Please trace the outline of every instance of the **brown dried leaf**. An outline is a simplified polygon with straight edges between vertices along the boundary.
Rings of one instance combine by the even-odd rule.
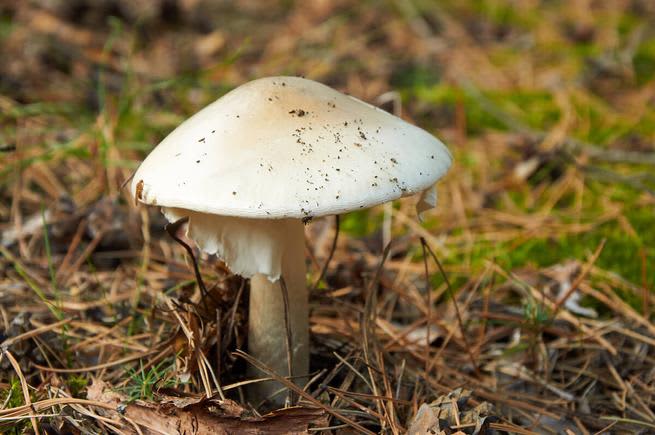
[[[105,411],[106,416],[124,419],[138,426],[144,435],[169,434],[192,434],[196,435],[211,434],[307,434],[310,424],[325,425],[324,411],[316,408],[300,407],[293,407],[277,410],[260,417],[249,415],[246,410],[231,400],[223,400],[189,397],[183,398],[171,396],[159,403],[151,403],[140,401],[127,404],[124,397],[119,393],[110,391],[103,381],[96,381],[88,388],[88,399],[116,405],[116,411]],[[134,430],[134,426],[125,424],[124,430]]]
[[[483,435],[489,433],[489,424],[499,420],[489,414],[494,410],[491,404],[484,402],[471,409],[466,409],[471,394],[469,390],[459,388],[446,395],[440,397],[430,404],[422,404],[408,429],[408,434],[412,435],[433,434],[462,434]]]

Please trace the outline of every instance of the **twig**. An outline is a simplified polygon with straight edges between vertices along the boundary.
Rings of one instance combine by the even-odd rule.
[[[371,353],[376,353],[370,341],[375,340],[375,333],[377,298],[377,285],[380,280],[385,261],[387,260],[392,244],[391,240],[384,249],[381,260],[379,262],[373,279],[370,283],[368,287],[363,316],[363,323],[362,327],[364,359],[368,371],[373,394],[376,396],[380,396],[379,390],[374,376],[371,357]],[[379,414],[382,414],[382,409],[385,405],[380,400],[376,400],[376,406]]]
[[[16,360],[13,356],[10,351],[2,349],[2,355],[6,356],[9,361],[14,369],[19,378],[26,406],[28,407],[30,415],[30,420],[33,428],[36,435],[40,435],[40,433],[37,419],[35,415],[36,413],[32,404],[28,385],[20,366]]]
[[[263,372],[266,373],[277,381],[283,384],[288,388],[293,390],[304,399],[326,411],[326,412],[361,432],[370,435],[375,435],[373,432],[365,428],[356,422],[322,403],[304,390],[289,380],[277,374],[268,366],[244,352],[240,350],[236,350],[234,354],[240,357]]]
[[[335,234],[332,243],[330,251],[326,260],[322,268],[319,276],[312,288],[312,291],[316,291],[320,283],[323,279],[327,271],[329,264],[332,259],[336,249],[338,238],[340,230],[340,219],[339,215],[335,215]]]
[[[286,337],[285,343],[286,345],[288,377],[293,377],[293,346],[292,348],[293,339],[289,315],[289,299],[287,286],[283,276],[280,276],[280,288],[282,293],[284,309],[284,318]],[[288,395],[287,399],[289,403],[293,405],[296,402],[292,390],[288,390]]]
[[[571,285],[567,292],[560,298],[555,303],[553,309],[553,320],[556,316],[560,308],[566,301],[570,296],[576,290],[586,277],[590,271],[592,267],[600,255],[606,243],[606,239],[602,239],[595,251],[589,259],[583,268],[582,271]]]
[[[57,276],[61,282],[66,282],[71,275],[80,268],[83,263],[88,259],[95,250],[102,240],[107,230],[107,225],[103,225],[86,247],[74,263],[70,267],[62,268],[57,272]]]
[[[61,277],[68,268],[74,253],[78,246],[87,227],[87,219],[83,218],[79,223],[75,233],[72,238],[68,243],[68,247],[67,252],[59,266],[58,270],[56,273],[56,278],[60,279]]]
[[[222,345],[221,352],[224,352],[229,344],[231,342],[235,323],[238,306],[245,287],[245,278],[241,283],[234,300],[233,304],[231,308],[230,317],[228,322],[227,333],[226,339],[223,341]]]
[[[423,260],[424,270],[424,274],[426,286],[426,302],[427,306],[426,323],[426,335],[425,358],[425,374],[427,377],[429,368],[430,354],[430,347],[431,343],[430,338],[431,316],[431,287],[429,279],[429,275],[427,255],[425,244],[423,242],[423,238],[421,238],[421,243]]]
[[[166,224],[164,228],[171,238],[183,246],[187,253],[190,257],[192,262],[196,279],[202,294],[202,298],[205,309],[208,310],[208,306],[205,297],[209,296],[212,300],[212,301],[218,305],[218,301],[209,293],[200,272],[198,264],[192,249],[188,244],[178,237],[176,233],[180,227],[189,221],[189,217],[187,216],[172,223]]]
[[[339,359],[340,363],[345,365],[364,382],[369,388],[369,389],[373,390],[373,388],[369,381],[351,364],[344,358],[340,356],[337,352],[333,352],[333,355]],[[328,388],[330,387],[325,387]]]
[[[600,419],[602,420],[606,420],[632,424],[645,427],[652,429],[655,429],[655,424],[628,418],[624,418],[612,416],[601,416]]]
[[[222,348],[223,347],[222,343],[221,332],[222,334],[221,321],[221,312],[220,308],[216,308],[216,376],[220,380],[222,367],[221,368]]]
[[[201,360],[209,374],[214,382],[216,389],[221,400],[225,400],[226,398],[224,394],[223,390],[218,379],[214,373],[208,360],[205,354],[197,346],[197,353],[199,357],[199,367]],[[209,398],[213,389],[209,388],[207,396]]]
[[[42,366],[33,362],[32,365],[39,370],[58,373],[72,373],[89,372],[103,369],[105,368],[123,364],[140,359],[158,352],[157,350],[154,350],[144,353],[143,352],[113,361],[92,366],[83,367],[67,369]]]
[[[642,190],[655,197],[655,191],[645,184],[641,179],[646,178],[637,174],[630,176],[617,173],[598,166],[586,164],[580,164],[576,161],[573,163],[581,170],[588,174],[589,176],[602,181],[608,181],[614,183],[623,183],[637,190]]]
[[[436,255],[432,250],[423,237],[420,238],[422,244],[427,250],[437,265],[446,283],[448,289],[448,293],[453,302],[460,331],[466,350],[466,352],[475,371],[479,375],[479,368],[476,362],[467,338],[465,332],[462,318],[457,301],[456,295],[453,291],[451,284],[440,261]]]
[[[641,265],[642,295],[642,311],[643,317],[648,319],[650,316],[650,292],[648,284],[647,259],[645,248],[642,246],[639,250],[640,260],[641,258]]]
[[[31,410],[40,411],[55,406],[59,406],[75,404],[98,407],[106,409],[114,410],[116,406],[114,406],[93,400],[83,399],[68,397],[62,398],[53,398],[31,403],[30,405],[22,405],[17,407],[1,410],[0,411],[0,417],[16,416]]]
[[[69,323],[74,319],[65,319],[49,325],[45,325],[32,330],[13,337],[8,338],[1,343],[0,344],[0,349],[6,349],[12,345],[23,340],[34,337],[54,329],[56,329],[61,326]]]

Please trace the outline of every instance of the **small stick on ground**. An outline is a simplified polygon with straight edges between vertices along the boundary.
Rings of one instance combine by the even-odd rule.
[[[429,275],[427,255],[426,248],[422,238],[421,243],[423,258],[424,269],[424,273],[426,285],[426,302],[427,306],[426,321],[427,328],[426,329],[425,362],[425,375],[427,376],[429,370],[430,354],[430,345],[431,309],[431,287],[429,279]]]
[[[372,391],[375,396],[380,396],[373,372],[371,354],[375,352],[371,342],[375,340],[375,324],[377,300],[377,291],[376,287],[380,279],[384,265],[388,257],[392,243],[390,241],[386,246],[383,252],[382,257],[377,267],[375,275],[373,279],[368,286],[366,298],[364,307],[362,331],[363,337],[363,346],[364,360],[368,370]],[[376,400],[376,406],[379,414],[383,414],[382,409],[384,405],[380,400]]]
[[[171,238],[172,238],[178,243],[183,246],[192,261],[194,272],[197,282],[202,294],[202,298],[205,309],[208,309],[207,303],[205,297],[210,297],[214,303],[218,304],[218,301],[215,300],[208,291],[200,272],[198,264],[192,249],[189,245],[177,236],[177,230],[189,221],[189,217],[184,217],[174,222],[166,224],[164,228]]]
[[[227,328],[227,333],[226,339],[222,341],[221,353],[225,351],[232,339],[236,318],[237,311],[242,294],[245,287],[245,280],[242,280],[240,286],[234,299],[234,301],[230,311],[230,315]]]
[[[21,386],[26,406],[29,408],[30,420],[33,428],[36,435],[40,435],[40,433],[37,419],[35,416],[35,411],[32,405],[29,389],[27,382],[18,363],[11,353],[7,350],[3,350],[1,355],[5,355],[14,369],[19,379]]]
[[[222,318],[221,311],[218,307],[216,310],[216,376],[219,380],[221,376],[221,370],[222,342],[221,337],[222,333],[221,322]]]
[[[277,381],[283,384],[297,393],[304,399],[324,410],[331,415],[349,425],[360,432],[369,435],[373,435],[375,433],[365,428],[353,420],[340,413],[334,409],[324,404],[307,392],[289,380],[277,374],[269,367],[241,350],[236,350],[234,354],[240,357],[261,371],[266,373]]]
[[[289,378],[293,378],[293,351],[292,346],[293,340],[289,316],[289,303],[288,290],[283,275],[280,278],[280,286],[283,298],[284,306],[284,317],[286,336],[287,365]],[[287,399],[289,404],[292,405],[295,403],[295,396],[292,390],[289,389]]]
[[[453,291],[450,282],[440,261],[436,255],[427,243],[425,239],[421,236],[420,240],[422,244],[427,250],[437,265],[446,283],[448,289],[448,293],[452,299],[455,310],[459,328],[465,345],[467,354],[474,369],[476,374],[480,375],[479,368],[474,357],[465,332],[462,318],[456,298],[456,296]]]
[[[313,292],[317,289],[320,283],[323,279],[327,271],[329,265],[331,261],[336,250],[337,243],[340,230],[340,219],[339,215],[335,215],[335,235],[333,239],[330,251],[322,269],[316,281],[312,288]]]
[[[583,268],[581,272],[575,280],[571,285],[567,292],[560,298],[556,302],[553,308],[553,318],[555,318],[560,308],[566,301],[571,295],[580,285],[586,277],[600,255],[606,243],[606,239],[603,239],[598,246]]]

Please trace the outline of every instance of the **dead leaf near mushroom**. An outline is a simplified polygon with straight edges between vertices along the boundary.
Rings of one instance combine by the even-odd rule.
[[[422,404],[411,423],[407,432],[408,435],[436,434],[441,435],[482,435],[495,433],[492,423],[498,422],[500,418],[493,416],[493,406],[485,401],[471,407],[471,391],[459,388],[446,395],[441,396],[430,404]]]
[[[102,414],[120,426],[124,433],[137,433],[145,435],[178,434],[210,435],[233,434],[308,434],[310,425],[319,426],[327,426],[324,410],[320,409],[300,406],[281,409],[261,416],[256,416],[233,400],[221,400],[215,397],[195,396],[177,396],[159,395],[157,403],[141,401],[128,402],[128,398],[110,389],[105,382],[97,380],[88,388],[87,399],[114,406],[114,410],[103,410]]]

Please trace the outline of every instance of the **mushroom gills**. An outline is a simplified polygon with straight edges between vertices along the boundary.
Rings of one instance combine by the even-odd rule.
[[[272,282],[278,281],[282,273],[282,265],[284,258],[292,255],[290,252],[289,235],[296,231],[298,226],[302,227],[302,223],[296,219],[260,219],[215,215],[179,208],[163,207],[162,211],[168,221],[173,222],[183,217],[189,216],[189,221],[186,235],[203,251],[209,254],[214,254],[223,261],[233,273],[246,278],[251,278],[258,273],[265,276]]]

